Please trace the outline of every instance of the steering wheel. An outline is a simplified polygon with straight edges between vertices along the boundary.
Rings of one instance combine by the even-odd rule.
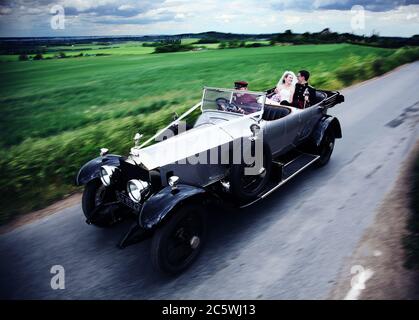
[[[215,101],[217,105],[219,110],[224,111],[240,113],[241,111],[241,109],[233,103],[230,103],[227,99],[223,98],[217,98]]]

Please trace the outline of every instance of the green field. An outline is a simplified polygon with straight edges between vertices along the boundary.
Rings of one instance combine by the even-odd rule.
[[[109,45],[101,44],[77,44],[70,46],[50,46],[45,48],[46,52],[43,55],[44,58],[52,58],[56,55],[61,52],[65,53],[69,57],[76,56],[80,54],[87,55],[95,55],[99,54],[114,55],[135,55],[148,54],[154,51],[154,47],[143,47],[143,42],[131,41],[130,42],[118,43],[113,44]],[[18,61],[19,55],[0,55],[0,62]],[[34,57],[34,54],[29,55]]]
[[[81,54],[86,55],[95,55],[99,54],[106,55],[136,55],[149,54],[154,52],[154,47],[144,47],[143,42],[133,41],[126,41],[128,42],[109,44],[76,44],[69,46],[53,46],[45,47],[46,53],[42,54],[44,58],[52,58],[59,53],[63,52],[68,57],[74,57]],[[200,39],[194,38],[189,38],[187,39],[182,39],[182,44],[187,45],[192,45],[193,47],[207,49],[218,49],[219,43],[205,44],[195,44]],[[0,55],[0,62],[11,62],[18,61],[20,55]],[[259,43],[267,45],[270,41],[245,41],[246,44]],[[35,56],[32,54],[28,56]]]
[[[274,86],[285,70],[309,69],[312,74],[312,85],[327,89],[337,89],[346,84],[336,77],[336,69],[344,75],[348,65],[354,68],[380,60],[399,54],[394,50],[344,44],[324,45],[281,46],[200,51],[162,54],[145,54],[144,49],[153,49],[127,43],[117,55],[114,48],[111,56],[2,63],[0,73],[0,104],[2,115],[0,122],[0,142],[1,198],[0,221],[4,221],[17,213],[25,212],[42,206],[76,190],[72,183],[79,167],[86,161],[98,155],[99,147],[108,147],[112,152],[126,154],[132,144],[133,135],[139,130],[149,136],[165,123],[176,109],[179,113],[196,103],[200,98],[203,86],[231,87],[234,80],[241,79],[249,81],[251,90],[263,90]],[[374,75],[367,72],[361,76],[367,78]],[[356,78],[354,82],[363,80]]]

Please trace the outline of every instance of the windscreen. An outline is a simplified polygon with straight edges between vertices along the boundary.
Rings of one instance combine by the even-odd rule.
[[[265,94],[243,90],[233,90],[210,88],[205,88],[204,91],[202,105],[202,110],[215,110],[236,113],[244,115],[262,111],[265,99]]]

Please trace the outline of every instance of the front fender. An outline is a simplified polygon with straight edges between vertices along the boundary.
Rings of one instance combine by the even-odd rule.
[[[79,186],[87,184],[88,182],[92,180],[100,177],[100,167],[103,165],[110,165],[119,166],[119,161],[122,157],[118,155],[114,155],[110,154],[105,156],[96,158],[91,160],[82,166],[77,175],[75,180],[75,184]]]
[[[179,184],[174,192],[169,186],[164,188],[154,195],[145,201],[139,216],[139,223],[143,228],[150,229],[161,221],[173,210],[176,205],[185,200],[198,195],[202,195],[207,192],[201,188],[183,184]]]
[[[319,121],[314,129],[312,134],[312,138],[317,146],[319,146],[323,138],[326,131],[330,129],[334,134],[335,138],[342,138],[342,135],[340,123],[338,119],[332,116],[328,115],[327,115],[322,118]]]

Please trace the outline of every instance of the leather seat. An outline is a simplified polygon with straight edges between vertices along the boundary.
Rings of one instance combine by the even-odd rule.
[[[286,116],[287,115],[291,112],[290,109],[283,107],[275,107],[267,105],[265,105],[263,114],[262,119],[269,121],[276,120]]]

